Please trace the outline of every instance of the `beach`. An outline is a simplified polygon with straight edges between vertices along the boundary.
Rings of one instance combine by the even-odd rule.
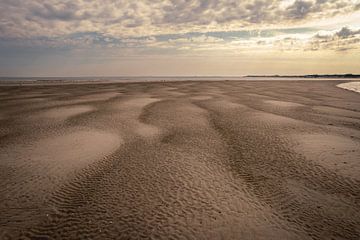
[[[13,86],[0,86],[0,239],[360,239],[360,94],[336,86],[347,81],[301,80],[215,81],[173,81],[82,84],[60,84]]]

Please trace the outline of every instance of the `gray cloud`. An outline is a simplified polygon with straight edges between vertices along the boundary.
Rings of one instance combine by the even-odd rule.
[[[232,0],[210,0],[206,1],[200,0],[144,0],[140,1],[106,0],[97,1],[79,0],[49,0],[45,2],[41,0],[29,0],[25,1],[15,0],[1,0],[0,5],[0,35],[15,36],[40,36],[51,36],[78,32],[95,31],[117,36],[122,35],[146,35],[158,33],[167,33],[197,31],[204,28],[214,30],[232,30],[247,27],[282,24],[329,16],[356,11],[359,7],[351,0],[297,0],[284,9],[280,7],[282,0],[246,0],[242,1]]]
[[[354,30],[347,27],[344,27],[338,31],[327,34],[316,34],[311,40],[309,44],[309,50],[329,50],[344,51],[352,49],[356,49],[360,48],[360,29]]]
[[[336,32],[336,36],[337,36],[341,38],[346,38],[353,37],[355,35],[360,34],[360,30],[352,30],[347,27],[343,27],[340,31]]]
[[[167,52],[181,49],[210,50],[215,48],[236,50],[250,48],[256,46],[287,51],[309,49],[313,50],[330,49],[339,51],[346,48],[346,44],[353,48],[357,47],[359,32],[348,28],[344,28],[330,36],[319,34],[310,39],[309,44],[304,44],[303,40],[297,38],[296,34],[310,36],[314,33],[314,29],[297,28],[284,30],[284,26],[299,23],[310,22],[314,19],[333,16],[337,14],[348,13],[356,10],[358,5],[351,0],[303,0],[287,1],[285,6],[281,0],[246,0],[242,1],[234,0],[144,0],[140,1],[108,0],[95,1],[83,0],[47,0],[45,4],[43,0],[1,0],[0,5],[0,47],[26,47],[62,49],[118,48],[122,50],[150,51]],[[255,31],[249,29],[261,29]]]
[[[75,4],[71,2],[65,2],[67,3],[57,5],[46,3],[42,5],[37,5],[31,8],[30,11],[30,16],[42,18],[46,20],[51,20],[70,21],[86,19],[90,15],[86,14],[78,14],[78,6]]]
[[[308,14],[312,12],[314,7],[313,4],[314,3],[310,1],[296,0],[294,3],[294,4],[287,8],[287,15],[289,18],[296,19],[301,19],[305,18]],[[322,1],[316,1],[318,2],[316,3],[321,5],[324,2]]]

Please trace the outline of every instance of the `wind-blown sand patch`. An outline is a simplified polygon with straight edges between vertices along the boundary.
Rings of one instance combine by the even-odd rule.
[[[218,108],[229,109],[240,109],[245,110],[249,108],[245,105],[237,103],[232,102],[226,99],[221,99],[223,100],[218,100],[211,102],[211,105]]]
[[[92,94],[80,97],[80,99],[86,100],[97,101],[102,101],[107,100],[111,98],[117,97],[117,96],[121,95],[121,93],[113,92],[108,92],[110,93],[106,93]]]
[[[95,161],[115,151],[122,143],[122,139],[117,135],[95,130],[79,130],[64,135],[42,139],[34,143],[30,143],[27,145],[22,145],[11,147],[15,151],[7,152],[7,156],[1,156],[3,160],[1,164],[21,171],[32,172],[27,181],[36,191],[38,187],[36,183],[40,183],[39,179],[45,181],[40,185],[43,187],[51,182],[45,179],[56,179],[61,178],[69,173],[82,168]]]
[[[0,155],[0,169],[9,171],[0,174],[1,180],[8,174],[6,181],[0,183],[2,194],[0,198],[2,203],[1,211],[3,216],[7,216],[12,219],[8,226],[19,224],[25,225],[38,218],[41,213],[41,209],[50,207],[46,203],[52,193],[58,189],[79,171],[109,155],[116,151],[122,143],[122,139],[118,135],[95,130],[80,130],[60,136],[46,138],[31,144],[13,146],[11,151],[3,151]]]
[[[299,107],[304,106],[304,105],[297,103],[284,101],[270,100],[266,100],[263,102],[279,107],[289,108],[292,107]]]
[[[263,98],[267,99],[271,99],[273,97],[269,96],[260,94],[252,93],[247,93],[243,95],[245,95],[253,98],[260,99],[265,99]]]
[[[160,101],[160,99],[156,98],[142,97],[131,99],[127,100],[116,105],[116,108],[121,111],[122,115],[122,119],[128,128],[132,129],[132,131],[139,136],[144,137],[152,137],[157,135],[161,132],[157,127],[141,122],[139,119],[144,107],[152,103]]]
[[[351,177],[360,180],[360,144],[357,142],[349,138],[341,136],[324,134],[307,134],[305,135],[300,135],[295,137],[297,144],[295,148],[298,152],[302,154],[307,158],[324,167],[332,170],[338,173],[347,177]]]
[[[121,93],[117,92],[109,92],[107,93],[96,93],[85,95],[69,100],[64,100],[66,101],[74,103],[78,103],[102,101],[111,100],[109,99],[114,98],[121,95]]]
[[[349,117],[360,118],[360,112],[353,111],[345,109],[338,108],[326,106],[314,106],[313,109],[320,112],[332,115],[336,115],[345,117]]]
[[[46,118],[58,121],[63,121],[71,117],[81,114],[89,112],[95,110],[95,108],[91,106],[81,105],[77,106],[63,107],[55,108],[51,109],[40,114],[35,117],[38,118]]]
[[[112,134],[96,130],[83,130],[79,131],[76,131],[63,136],[59,136],[54,138],[46,139],[39,141],[33,149],[34,155],[40,157],[38,160],[49,162],[49,161],[63,164],[66,163],[69,165],[65,168],[69,168],[70,164],[72,169],[80,167],[104,156],[116,150],[122,142],[119,136]]]
[[[261,122],[275,126],[280,126],[293,125],[299,124],[303,123],[299,120],[298,120],[284,116],[279,115],[271,113],[266,112],[256,111],[251,114],[251,116],[254,120],[255,121],[261,121]]]
[[[350,82],[346,83],[342,83],[337,85],[337,87],[338,87],[348,90],[360,93],[360,82]]]
[[[63,181],[72,173],[85,167],[94,162],[115,151],[122,143],[121,138],[114,134],[98,131],[81,130],[72,132],[65,135],[43,139],[31,144],[12,147],[13,151],[4,153],[0,156],[2,160],[0,168],[13,169],[19,179],[9,179],[10,181],[6,183],[14,186],[7,194],[9,201],[22,205],[29,201],[45,197],[54,190],[53,188]],[[17,181],[16,186],[11,182]],[[23,202],[25,197],[27,200]]]
[[[141,111],[143,107],[144,107],[147,105],[161,100],[157,98],[143,97],[138,97],[140,98],[136,98],[125,101],[124,103],[120,105],[120,108],[135,108],[134,111],[138,113],[138,111]]]
[[[205,95],[201,95],[197,96],[194,96],[190,98],[193,100],[201,101],[205,100],[209,100],[213,98],[213,96]]]
[[[171,87],[162,87],[160,88],[156,91],[156,92],[161,95],[161,96],[165,94],[168,97],[172,96],[176,97],[180,96],[184,96],[187,94],[182,92],[181,91],[180,93],[179,88]]]

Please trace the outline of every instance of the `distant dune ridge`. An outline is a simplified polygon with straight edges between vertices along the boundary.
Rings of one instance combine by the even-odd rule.
[[[343,89],[358,90],[359,82],[294,80],[284,81],[226,81],[222,78],[206,81],[168,81],[124,83],[68,84],[17,86],[0,86],[0,239],[242,239],[360,239],[360,95]]]

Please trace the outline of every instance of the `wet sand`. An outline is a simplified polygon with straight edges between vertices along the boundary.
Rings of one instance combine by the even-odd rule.
[[[180,82],[129,83],[31,86],[1,86],[0,92],[0,239],[360,239],[360,94],[335,87],[342,81],[218,81],[204,82],[188,81]]]

